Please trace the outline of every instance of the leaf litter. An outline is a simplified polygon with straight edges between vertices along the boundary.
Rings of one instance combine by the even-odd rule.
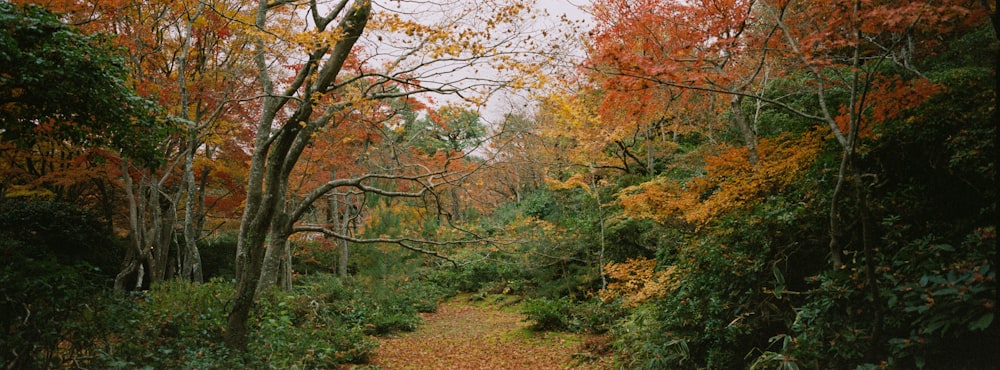
[[[416,331],[396,336],[379,338],[380,344],[373,357],[372,365],[380,369],[605,369],[612,368],[610,358],[604,358],[587,352],[581,344],[584,335],[530,331],[524,315],[500,303],[470,303],[470,296],[463,295],[441,303],[435,313],[422,314],[424,321]]]

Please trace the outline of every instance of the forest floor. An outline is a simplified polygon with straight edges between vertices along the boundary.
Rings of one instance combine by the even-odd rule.
[[[515,308],[516,298],[508,296],[490,296],[481,300],[471,299],[470,295],[461,295],[440,304],[435,313],[423,314],[424,321],[416,331],[392,337],[379,338],[380,344],[375,353],[372,364],[381,369],[611,369],[611,360],[592,353],[607,348],[606,339],[601,337],[549,332],[534,332],[527,327],[531,324],[524,321],[524,316]]]

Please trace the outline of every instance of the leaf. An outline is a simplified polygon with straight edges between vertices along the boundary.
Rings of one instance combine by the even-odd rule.
[[[776,262],[773,266],[772,271],[774,275],[775,279],[775,284],[774,293],[775,297],[780,299],[782,294],[785,288],[785,280]]]
[[[968,325],[969,330],[973,331],[977,331],[984,330],[990,326],[992,322],[994,317],[994,313],[987,313],[976,320],[972,322]]]

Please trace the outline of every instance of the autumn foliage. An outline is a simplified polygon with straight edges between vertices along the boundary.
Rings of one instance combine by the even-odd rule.
[[[704,158],[705,175],[691,179],[685,183],[678,183],[665,179],[644,183],[634,187],[623,189],[621,201],[627,215],[635,217],[646,217],[665,223],[677,220],[700,227],[723,215],[753,206],[755,202],[783,191],[804,175],[814,163],[821,149],[823,135],[817,129],[806,133],[799,138],[780,137],[761,141],[760,146],[762,156],[760,166],[749,166],[745,151],[732,148],[722,148],[719,153]]]
[[[0,217],[4,223],[1,313],[11,340],[0,341],[0,367],[281,367],[552,368],[565,366],[670,369],[719,368],[982,368],[997,364],[996,256],[997,8],[992,2],[965,0],[595,0],[583,8],[584,21],[547,13],[548,3],[516,0],[422,1],[45,0],[0,2]],[[98,296],[104,287],[144,293]],[[73,225],[44,221],[64,213]]]
[[[623,307],[633,307],[645,303],[651,299],[662,298],[678,285],[672,278],[673,267],[669,267],[663,270],[657,270],[656,261],[651,259],[641,258],[631,258],[622,263],[610,263],[604,266],[604,274],[613,281],[599,292],[601,299],[605,301],[621,300]]]

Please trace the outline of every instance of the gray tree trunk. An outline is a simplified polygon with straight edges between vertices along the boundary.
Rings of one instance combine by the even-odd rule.
[[[152,178],[152,174],[143,172],[142,180],[137,184],[132,178],[128,159],[123,157],[121,166],[123,172],[124,188],[128,204],[130,233],[129,242],[129,251],[123,264],[123,269],[116,277],[114,287],[119,290],[125,289],[127,279],[131,276],[136,276],[136,286],[145,286],[143,279],[148,275],[150,285],[161,282],[167,277],[168,257],[173,238],[174,226],[176,219],[176,203],[181,193],[179,189],[173,196],[168,196],[162,187],[168,175],[164,175],[159,180]]]
[[[308,60],[284,92],[277,92],[269,73],[270,63],[266,55],[267,48],[263,39],[257,39],[255,59],[258,67],[263,99],[248,176],[247,197],[238,237],[236,263],[236,295],[227,324],[225,342],[231,348],[244,351],[247,343],[248,321],[264,266],[268,235],[272,235],[271,245],[283,245],[289,235],[274,227],[295,222],[278,208],[284,205],[288,176],[313,133],[319,128],[328,125],[334,113],[333,107],[314,120],[312,100],[307,97],[328,91],[340,72],[354,45],[366,27],[372,4],[366,0],[356,0],[354,4],[341,3],[325,17],[319,17],[319,9],[314,9],[313,20],[318,31],[326,31],[328,25],[343,11],[343,17],[336,28],[343,35],[333,46],[312,52]],[[268,12],[273,7],[269,0],[259,0],[255,23],[259,29],[267,29]],[[281,125],[275,125],[276,118],[297,93],[308,98],[302,99]]]

